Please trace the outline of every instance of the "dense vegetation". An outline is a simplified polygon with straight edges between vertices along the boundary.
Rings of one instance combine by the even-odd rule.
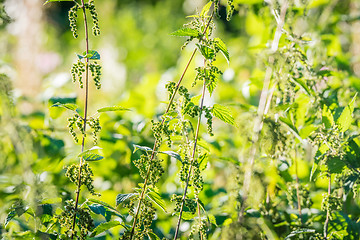
[[[358,92],[360,88],[360,3],[356,0],[213,0],[209,1],[175,0],[160,1],[150,0],[125,1],[101,0],[50,0],[31,5],[29,1],[0,1],[0,227],[1,239],[277,239],[360,239],[359,207],[360,157]]]

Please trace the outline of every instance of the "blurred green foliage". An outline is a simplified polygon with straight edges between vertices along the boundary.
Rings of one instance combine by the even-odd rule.
[[[360,18],[357,0],[325,0],[291,1],[277,52],[273,54],[269,49],[277,27],[273,10],[278,17],[281,4],[275,3],[274,11],[266,2],[253,0],[234,0],[235,12],[231,21],[227,22],[225,0],[219,10],[221,17],[216,20],[216,35],[223,39],[230,53],[230,63],[218,56],[215,64],[225,70],[212,97],[205,104],[209,106],[218,103],[228,106],[235,120],[236,128],[214,119],[214,136],[207,135],[205,121],[202,127],[201,146],[210,150],[209,161],[203,176],[205,184],[200,196],[208,215],[208,239],[283,239],[287,236],[297,239],[322,239],[324,224],[329,213],[330,221],[328,231],[329,239],[358,239],[360,230],[358,219],[360,215],[358,190],[360,145],[358,138],[359,118],[359,97],[353,98],[360,89],[360,77],[353,67],[360,60],[353,50],[360,45],[352,33]],[[169,35],[187,22],[186,16],[201,10],[204,1],[162,0],[123,1],[103,0],[97,2],[102,37],[91,39],[93,48],[99,51],[103,68],[102,91],[90,91],[90,116],[100,107],[118,105],[132,110],[124,112],[110,112],[101,114],[100,121],[102,128],[98,144],[103,160],[92,163],[95,189],[102,196],[86,203],[94,209],[95,226],[123,215],[123,224],[129,224],[128,212],[121,204],[115,208],[116,195],[132,193],[142,180],[133,162],[140,157],[141,151],[134,151],[134,145],[152,147],[154,140],[151,129],[151,119],[158,119],[165,109],[167,98],[165,83],[178,80],[194,47],[192,43],[182,51],[183,38]],[[65,176],[64,166],[77,162],[80,146],[73,143],[66,127],[68,112],[50,107],[55,103],[77,103],[82,110],[84,96],[72,85],[69,68],[83,50],[83,39],[75,41],[68,27],[67,12],[73,4],[63,2],[44,5],[44,51],[51,52],[61,59],[54,69],[44,74],[37,98],[30,101],[13,91],[10,77],[2,73],[10,66],[14,71],[13,47],[1,49],[0,80],[0,231],[2,239],[51,239],[59,228],[53,225],[52,216],[60,212],[65,201],[73,198],[75,188]],[[172,215],[174,204],[169,201],[173,194],[182,194],[182,187],[177,176],[182,163],[167,155],[161,155],[165,172],[157,185],[168,212],[158,210],[151,228],[158,237],[172,238],[178,217]],[[254,123],[267,67],[273,70],[271,81],[274,92],[269,112],[264,116],[264,124],[260,137],[244,219],[239,224],[238,219],[241,208],[245,167],[252,144]],[[125,228],[112,222],[113,229],[92,239],[112,239],[120,237]],[[0,22],[0,31],[12,47],[13,39],[9,30]],[[185,75],[184,85],[190,88],[197,72],[191,70]],[[187,220],[182,225],[182,239],[186,239],[193,220]],[[36,112],[22,113],[20,106],[25,103],[35,105]],[[113,206],[114,211],[97,206],[96,199]],[[193,69],[203,61],[198,54],[189,69]],[[0,19],[9,22],[0,2]],[[328,175],[331,175],[331,196],[324,197],[328,190]],[[299,215],[297,190],[301,193],[302,211]],[[331,209],[336,199],[340,199],[341,209]],[[268,60],[271,55],[277,60],[270,66]],[[197,95],[200,87],[196,86],[190,94]],[[161,146],[160,151],[172,150],[165,146]],[[81,202],[87,201],[85,193]],[[84,30],[80,24],[79,32]]]

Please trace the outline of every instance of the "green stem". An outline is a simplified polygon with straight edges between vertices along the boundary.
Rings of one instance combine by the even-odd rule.
[[[87,114],[88,110],[88,97],[89,89],[88,85],[89,71],[89,58],[86,58],[85,71],[85,100],[84,113],[83,122],[84,120],[83,128],[83,132],[81,148],[81,152],[83,152],[84,151],[86,136]],[[82,182],[81,181],[81,177],[83,161],[83,158],[81,157],[79,165],[79,171],[78,169],[79,174],[78,179],[76,194],[75,207],[75,212],[73,220],[72,231],[71,239],[75,238],[74,237],[74,233],[76,224],[76,217],[77,213],[80,194]],[[85,7],[84,0],[81,0],[82,5],[81,7],[83,12],[84,18],[85,33],[86,51],[86,56],[89,52],[89,38],[87,20],[86,11]]]
[[[330,209],[327,208],[326,219],[324,225],[324,238],[327,239],[328,239],[327,237],[328,229],[330,214]],[[331,175],[332,174],[328,173],[328,199],[330,198],[331,192]]]
[[[132,240],[133,237],[135,232],[135,229],[141,205],[144,198],[147,187],[148,181],[148,179],[150,175],[151,167],[151,163],[155,157],[155,153],[159,143],[156,138],[152,152],[149,163],[150,162],[149,166],[147,170],[147,174],[145,179],[138,203],[130,235],[130,240]],[[171,97],[168,105],[164,114],[164,115],[168,113],[172,104],[174,100],[174,98],[178,90],[192,60],[197,50],[197,48],[195,48],[183,72],[179,80]],[[203,35],[205,34],[210,24],[214,14],[214,12],[213,12],[202,34]],[[161,126],[165,123],[165,118],[163,118],[160,124]]]
[[[203,104],[205,96],[206,84],[206,78],[204,78],[203,84],[202,95],[200,105],[200,111],[198,120],[197,125],[195,138],[191,161],[187,177],[185,184],[185,186],[180,209],[179,216],[175,233],[174,238],[174,240],[176,240],[178,235],[179,230],[184,206],[187,193],[187,191],[189,183],[192,170],[192,167],[195,160],[195,156],[198,138],[201,121],[201,117],[203,108]],[[206,75],[206,71],[205,69],[205,73]],[[202,240],[202,236],[201,234],[201,238]]]

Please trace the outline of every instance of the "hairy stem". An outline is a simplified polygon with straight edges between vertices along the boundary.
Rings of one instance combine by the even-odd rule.
[[[205,96],[206,84],[206,78],[204,78],[203,84],[202,95],[200,105],[200,111],[198,120],[197,124],[196,133],[194,141],[194,145],[192,154],[191,159],[191,161],[186,181],[183,195],[182,200],[181,207],[179,212],[179,216],[175,233],[174,238],[174,240],[178,239],[177,238],[180,226],[181,220],[182,215],[186,196],[192,170],[192,167],[195,160],[195,156],[198,138],[201,121],[201,117],[203,108],[203,104]],[[198,204],[198,213],[200,216],[200,210]],[[200,234],[201,236],[201,240],[202,238],[202,234]],[[206,74],[206,69],[205,72]],[[199,220],[200,222],[200,217]]]
[[[144,198],[146,189],[147,187],[148,181],[150,174],[151,169],[151,165],[150,164],[147,170],[147,174],[145,179],[144,184],[138,203],[137,209],[135,214],[132,228],[130,236],[130,240],[132,239],[135,231],[135,228],[140,209],[142,202]],[[181,76],[179,80],[176,85],[174,92],[172,95],[165,112],[164,115],[168,113],[172,104],[174,100],[174,98],[180,86],[190,64],[197,50],[197,47],[193,52]],[[159,142],[156,138],[153,148],[152,153],[150,159],[150,163],[154,159],[156,150],[158,146]],[[163,125],[165,121],[164,117],[161,122],[161,125]]]
[[[302,224],[302,216],[301,201],[301,197],[299,191],[299,182],[298,173],[298,169],[297,154],[295,154],[294,162],[295,164],[296,183],[296,187],[297,199],[298,205],[299,217],[301,221]],[[298,152],[295,149],[296,153]]]
[[[327,239],[328,226],[329,222],[330,215],[330,211],[331,210],[327,209],[326,218],[324,225],[324,238]],[[328,195],[330,198],[331,190],[331,176],[329,172],[328,177]]]
[[[151,168],[151,164],[150,164],[147,170],[147,174],[145,179],[138,203],[136,211],[134,218],[132,227],[130,235],[130,240],[134,237],[135,229],[139,214],[141,205],[144,198],[147,187],[148,181],[150,174]],[[191,62],[192,62],[194,56],[197,50],[197,48],[195,48],[183,72],[179,80],[176,85],[175,89],[171,97],[165,112],[164,115],[168,113],[172,104],[174,100],[174,98],[179,88]],[[157,150],[159,142],[156,138],[154,145],[152,153],[150,159],[150,163],[152,162],[155,156],[156,148]],[[210,24],[213,17],[214,12],[213,12],[202,34],[205,34]],[[160,125],[162,126],[165,122],[165,118],[163,118]]]
[[[263,120],[264,116],[267,112],[268,108],[266,103],[271,101],[271,98],[267,98],[272,94],[269,95],[269,88],[271,79],[273,72],[272,67],[275,61],[274,55],[271,55],[268,60],[269,63],[267,67],[263,84],[263,88],[260,97],[260,99],[256,117],[254,123],[253,133],[254,133],[252,141],[253,143],[250,149],[249,158],[246,165],[243,188],[242,202],[240,211],[238,217],[238,222],[241,222],[243,217],[246,206],[246,202],[248,197],[251,184],[251,181],[257,148],[259,147],[259,141],[260,135],[263,125]],[[284,25],[285,21],[286,12],[288,7],[288,2],[286,0],[281,7],[280,17],[273,9],[273,13],[277,21],[277,28],[275,32],[271,47],[271,53],[275,53],[278,49],[280,38],[282,34],[282,29]]]
[[[85,69],[85,88],[84,113],[83,122],[84,120],[83,128],[83,132],[81,148],[81,152],[85,151],[84,150],[85,143],[86,137],[87,115],[88,109],[88,94],[89,90],[88,86],[89,70],[89,58],[86,58]],[[71,239],[73,239],[74,235],[75,228],[76,222],[76,213],[78,209],[78,206],[81,188],[82,183],[81,180],[82,167],[83,163],[83,158],[81,157],[79,165],[79,171],[78,169],[79,174],[78,179],[76,194],[75,207],[75,214],[73,219],[72,232]],[[81,0],[82,6],[81,6],[83,13],[84,19],[85,33],[86,51],[86,55],[88,54],[89,50],[89,37],[86,12],[84,1],[85,0]]]

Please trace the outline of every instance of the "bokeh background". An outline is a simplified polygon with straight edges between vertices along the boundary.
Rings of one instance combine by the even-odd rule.
[[[29,202],[61,198],[59,205],[66,199],[72,198],[75,188],[65,177],[63,167],[76,161],[81,146],[74,143],[66,128],[68,113],[50,106],[58,101],[76,102],[82,109],[84,92],[71,82],[70,68],[84,50],[83,26],[79,17],[79,39],[73,39],[66,13],[74,4],[70,2],[50,3],[43,6],[44,0],[6,0],[1,2],[9,18],[2,17],[0,33],[0,72],[2,76],[2,88],[11,90],[2,90],[0,135],[0,220],[4,222],[9,213],[9,209],[23,199]],[[164,84],[178,80],[195,45],[191,44],[181,51],[185,38],[169,35],[188,21],[185,17],[200,11],[206,2],[198,0],[98,0],[96,3],[102,35],[90,38],[90,48],[100,53],[102,69],[102,87],[99,92],[92,86],[90,90],[90,114],[100,107],[118,105],[132,110],[127,112],[102,114],[100,118],[102,127],[99,144],[104,160],[92,164],[96,190],[102,195],[99,199],[114,206],[117,193],[130,193],[142,181],[132,161],[140,156],[140,151],[134,152],[133,144],[152,147],[153,141],[150,121],[158,118],[166,106],[167,95]],[[219,56],[216,62],[223,74],[214,94],[206,97],[206,106],[220,103],[230,108],[237,126],[231,126],[214,119],[214,136],[210,137],[203,128],[203,143],[211,152],[207,170],[204,174],[205,184],[201,198],[210,214],[217,220],[210,233],[211,239],[219,239],[226,228],[236,216],[238,204],[239,184],[242,174],[241,166],[248,156],[253,120],[258,102],[267,64],[268,48],[272,40],[276,22],[265,1],[257,0],[234,0],[235,11],[231,21],[226,21],[226,0],[222,3],[214,34],[226,43],[230,56],[230,63]],[[352,94],[360,89],[360,39],[359,2],[355,0],[310,0],[297,2],[289,14],[286,30],[309,41],[305,49],[314,69],[328,68],[337,69],[340,74],[329,78],[330,89],[343,89],[339,102],[347,105]],[[251,198],[252,206],[259,206],[269,193],[274,199],[284,200],[287,196],[266,190],[271,186],[275,189],[278,182],[286,183],[287,179],[295,179],[295,169],[291,162],[286,167],[286,178],[278,174],[281,164],[276,161],[269,165],[266,153],[268,146],[264,140],[263,151],[256,166]],[[165,173],[158,185],[168,207],[168,213],[159,212],[154,225],[155,233],[168,238],[173,234],[176,218],[171,216],[173,204],[169,201],[172,193],[181,193],[182,189],[177,176],[180,162],[164,156]],[[308,182],[313,159],[309,157],[299,157],[298,175],[301,181],[313,188],[311,195],[315,208],[320,209],[322,193],[326,190],[326,179],[319,178],[316,182]],[[6,231],[21,231],[37,223],[27,219],[20,218],[8,224]],[[186,74],[184,84],[190,88],[196,73],[193,69]],[[191,64],[190,70],[202,64],[200,53]],[[360,210],[356,204],[351,206],[352,215],[359,216]],[[115,228],[107,239],[119,236],[120,230]],[[189,230],[191,224],[186,221],[181,228],[184,232]],[[193,95],[199,95],[199,85],[191,90]],[[263,232],[266,224],[258,221]],[[280,47],[285,46],[285,36],[280,43]]]

